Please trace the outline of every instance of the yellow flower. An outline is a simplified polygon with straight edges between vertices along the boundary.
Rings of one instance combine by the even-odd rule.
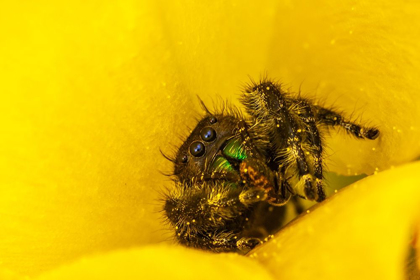
[[[415,2],[375,1],[256,1],[249,3],[218,1],[127,1],[111,3],[98,1],[49,1],[1,3],[0,11],[0,90],[2,97],[0,108],[0,181],[0,277],[8,279],[39,275],[39,279],[94,278],[88,272],[102,279],[143,276],[173,278],[217,277],[265,279],[270,278],[355,278],[402,278],[402,261],[408,247],[410,228],[414,223],[419,197],[418,163],[399,167],[420,155],[420,51],[420,4]],[[177,135],[185,135],[199,113],[195,95],[199,95],[208,105],[218,95],[235,103],[241,84],[264,73],[283,82],[285,87],[316,99],[378,127],[382,133],[377,141],[359,141],[333,131],[327,141],[327,169],[346,175],[378,173],[337,195],[281,232],[275,239],[261,246],[251,258],[231,254],[217,255],[159,244],[170,239],[172,233],[164,229],[160,219],[159,190],[172,184],[158,171],[171,172],[171,165],[159,154],[159,149],[169,152],[180,143]]]

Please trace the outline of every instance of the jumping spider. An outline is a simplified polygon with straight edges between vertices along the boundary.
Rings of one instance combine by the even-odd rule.
[[[281,89],[280,85],[268,80],[246,86],[240,99],[250,118],[245,118],[237,109],[231,108],[218,113],[212,113],[202,104],[207,114],[197,125],[179,149],[174,160],[174,174],[175,188],[166,194],[165,199],[164,212],[169,223],[175,230],[178,241],[187,246],[219,252],[234,252],[245,253],[280,228],[285,212],[283,207],[293,195],[306,199],[320,202],[327,198],[322,184],[323,174],[323,160],[322,128],[337,126],[344,128],[348,133],[360,139],[376,139],[379,135],[378,129],[363,126],[350,122],[338,113],[314,104],[307,99],[292,96]]]

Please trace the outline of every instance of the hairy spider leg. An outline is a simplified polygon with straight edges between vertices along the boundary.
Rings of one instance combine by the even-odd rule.
[[[268,81],[264,81],[257,85],[254,85],[245,91],[242,97],[242,102],[246,108],[248,113],[262,123],[262,133],[268,133],[270,136],[270,140],[274,147],[275,161],[278,161],[280,170],[283,164],[287,168],[296,168],[298,172],[299,180],[294,187],[298,195],[302,195],[309,200],[318,200],[318,194],[315,189],[310,171],[302,146],[302,139],[297,131],[299,128],[297,122],[289,111],[289,107],[279,87],[273,83]]]
[[[222,228],[219,233],[217,230],[212,229],[208,229],[208,231],[203,231],[192,234],[189,234],[184,231],[177,231],[178,237],[178,241],[182,244],[190,247],[202,249],[211,250],[214,252],[236,252],[244,254],[262,242],[259,238],[245,237],[240,237],[233,232],[229,231],[224,231]]]
[[[307,101],[303,99],[299,99],[298,102],[294,101],[298,106],[291,106],[296,108],[296,110],[291,110],[298,115],[298,119],[302,121],[305,132],[306,139],[309,143],[309,147],[307,149],[304,144],[302,148],[303,148],[308,156],[312,157],[313,163],[313,174],[315,178],[316,184],[317,197],[316,201],[320,202],[326,199],[326,194],[322,183],[323,177],[322,154],[323,151],[321,137],[317,126],[315,117],[310,105]]]
[[[232,231],[227,231],[223,229],[218,230],[210,229],[207,231],[199,232],[194,234],[190,234],[178,235],[179,237],[184,236],[183,238],[179,238],[179,242],[184,245],[191,247],[203,249],[207,250],[209,249],[215,252],[236,252],[242,254],[247,253],[257,245],[262,243],[262,240],[260,238],[248,237],[241,237],[237,234]]]
[[[313,106],[316,115],[318,120],[323,124],[329,126],[340,126],[344,128],[348,133],[360,139],[367,139],[372,140],[376,139],[379,135],[379,130],[375,128],[365,127],[351,122],[347,120],[339,114],[328,109],[318,106]]]
[[[192,186],[187,186],[181,183],[177,184],[176,188],[167,195],[164,209],[167,214],[168,221],[175,227],[177,236],[180,243],[197,248],[209,248],[215,251],[239,251],[251,248],[255,246],[256,239],[242,236],[240,231],[247,226],[248,219],[251,214],[252,207],[256,202],[265,201],[267,198],[266,190],[254,188],[248,189],[240,188],[235,184],[227,182],[219,182],[210,181]],[[221,234],[213,234],[218,231]]]

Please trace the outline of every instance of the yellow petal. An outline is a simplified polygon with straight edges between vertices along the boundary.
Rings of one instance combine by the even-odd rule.
[[[72,1],[62,2],[43,1],[35,3],[2,2],[0,10],[1,58],[0,90],[2,97],[0,104],[0,155],[0,264],[24,275],[33,275],[88,254],[160,241],[167,238],[161,228],[156,197],[160,188],[168,183],[158,170],[168,171],[167,162],[159,152],[159,147],[166,148],[170,139],[176,137],[176,133],[171,131],[180,118],[180,110],[188,100],[181,95],[174,95],[176,84],[165,85],[165,78],[159,75],[165,72],[165,49],[157,47],[159,20],[153,3],[130,1],[119,3]],[[176,68],[171,68],[171,76]]]
[[[271,279],[270,275],[262,266],[246,257],[233,254],[224,254],[220,255],[178,247],[162,246],[148,246],[138,249],[134,249],[114,252],[104,255],[85,258],[69,265],[64,266],[40,276],[36,280],[71,279],[184,279],[259,279],[263,280]]]

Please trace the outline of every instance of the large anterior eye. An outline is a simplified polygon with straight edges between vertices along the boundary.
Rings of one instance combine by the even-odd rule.
[[[205,152],[205,147],[203,143],[199,142],[193,142],[190,146],[190,152],[193,156],[198,157],[202,156]]]
[[[216,132],[213,128],[209,127],[206,127],[202,129],[200,133],[201,137],[204,141],[209,142],[213,141],[216,137]]]

